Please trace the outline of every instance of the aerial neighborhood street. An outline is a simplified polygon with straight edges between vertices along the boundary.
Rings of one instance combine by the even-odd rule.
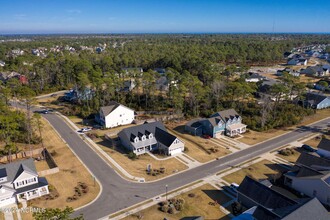
[[[182,1],[172,0],[70,1],[11,0],[2,2],[0,9],[1,20],[0,25],[0,220],[231,220],[330,220],[330,27],[329,0],[293,1],[279,0],[247,1],[243,0],[227,1],[198,0]]]
[[[251,159],[285,145],[296,140],[307,136],[312,133],[316,133],[326,127],[330,123],[330,119],[326,119],[306,127],[300,128],[270,140],[256,145],[246,149],[186,171],[152,183],[140,183],[127,180],[122,177],[113,169],[109,163],[100,158],[96,152],[85,142],[81,138],[65,121],[63,118],[55,114],[42,115],[48,120],[61,136],[68,145],[82,161],[102,185],[102,190],[99,197],[89,205],[76,211],[76,216],[83,212],[85,219],[96,219],[108,216],[113,213],[148,199],[164,194],[166,184],[170,191],[195,181],[214,175],[218,172],[225,169],[239,164],[247,160]]]

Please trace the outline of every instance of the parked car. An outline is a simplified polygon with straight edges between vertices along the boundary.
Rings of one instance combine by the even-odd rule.
[[[87,132],[93,130],[90,128],[87,127],[83,128],[77,131],[80,132]]]
[[[317,150],[306,144],[304,144],[300,147],[306,151],[311,152],[316,152]]]
[[[212,137],[209,135],[205,134],[201,136],[206,139],[210,139]]]

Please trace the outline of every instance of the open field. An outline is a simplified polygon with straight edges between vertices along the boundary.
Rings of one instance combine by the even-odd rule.
[[[139,213],[143,215],[143,219],[163,219],[165,218],[173,220],[177,220],[181,219],[185,217],[198,216],[202,216],[206,219],[216,219],[229,220],[230,218],[220,211],[219,206],[210,204],[216,201],[220,204],[226,203],[232,199],[230,198],[209,184],[206,184],[202,186],[181,195],[175,198],[181,198],[185,201],[183,211],[179,212],[175,214],[168,214],[163,212],[159,210],[160,205],[156,205],[141,211]],[[137,220],[136,215],[131,215],[123,219],[126,220]],[[189,197],[188,194],[194,194],[194,197]]]
[[[111,141],[99,138],[93,140],[113,159],[129,173],[134,176],[139,177],[144,177],[146,181],[154,180],[165,177],[174,173],[187,169],[188,167],[175,158],[170,158],[166,160],[157,160],[153,158],[147,154],[138,156],[138,158],[134,160],[128,158],[128,154],[121,146],[112,147]],[[147,174],[146,170],[149,163],[152,169],[156,169],[165,168],[165,173],[161,174],[155,176]]]
[[[81,163],[75,156],[69,148],[65,145],[57,134],[48,123],[43,120],[43,134],[44,144],[49,151],[52,155],[60,170],[60,172],[50,175],[46,176],[47,179],[50,185],[53,185],[59,194],[59,196],[52,200],[47,200],[43,197],[31,201],[31,205],[34,206],[44,208],[64,208],[65,206],[69,206],[75,208],[79,207],[90,202],[99,194],[100,188],[96,181],[94,186],[94,180],[91,175]],[[76,200],[71,202],[66,202],[67,198],[74,195],[74,188],[78,182],[82,182],[86,183],[89,189],[87,193],[83,195]]]
[[[264,179],[273,178],[280,170],[284,169],[278,165],[275,164],[270,161],[266,160],[263,160],[259,162],[243,168],[235,172],[230,174],[223,177],[223,179],[229,183],[233,183],[234,182],[238,184],[240,184],[244,178],[245,176],[249,176],[255,179]]]
[[[329,108],[327,109],[317,110],[317,113],[313,115],[305,117],[302,122],[297,125],[287,128],[278,129],[274,129],[267,131],[263,132],[259,132],[250,130],[247,133],[243,134],[244,137],[238,140],[246,144],[252,145],[257,144],[261,142],[285,133],[293,130],[299,127],[300,126],[304,126],[312,123],[329,117],[330,115],[330,110]],[[243,121],[244,123],[244,118]]]

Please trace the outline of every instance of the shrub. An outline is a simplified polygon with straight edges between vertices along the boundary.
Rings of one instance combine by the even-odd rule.
[[[175,209],[178,211],[182,211],[183,209],[183,204],[179,203],[178,202],[175,206]]]
[[[169,211],[169,207],[166,205],[165,205],[161,207],[161,211],[165,213],[167,213]]]
[[[194,193],[190,193],[187,195],[191,198],[195,197],[195,194]]]
[[[168,208],[168,213],[170,214],[174,214],[174,209],[171,207]]]
[[[137,159],[137,155],[133,152],[129,152],[128,154],[128,158],[133,160]]]

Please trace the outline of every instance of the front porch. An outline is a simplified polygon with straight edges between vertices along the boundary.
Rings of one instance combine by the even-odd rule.
[[[44,186],[42,187],[28,191],[18,194],[17,195],[17,199],[19,202],[23,201],[27,201],[36,198],[41,197],[41,196],[49,194],[48,186]]]
[[[227,135],[231,137],[233,137],[246,132],[246,129],[247,125],[241,123],[237,123],[237,124],[228,125],[226,129],[226,135]]]
[[[148,145],[146,146],[145,146],[138,148],[133,151],[136,155],[140,155],[154,150],[157,148],[157,145]]]

